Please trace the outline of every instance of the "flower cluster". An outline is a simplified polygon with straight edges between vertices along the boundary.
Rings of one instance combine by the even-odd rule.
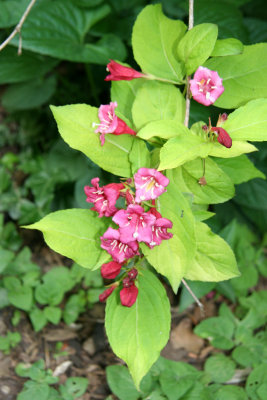
[[[101,238],[101,247],[109,253],[113,260],[101,266],[101,273],[104,279],[115,279],[121,272],[122,267],[127,269],[126,262],[136,256],[140,256],[139,247],[139,242],[144,242],[148,247],[152,248],[161,244],[162,240],[169,240],[173,235],[167,230],[173,226],[171,221],[162,217],[155,207],[155,199],[165,192],[169,181],[162,173],[154,169],[148,168],[140,168],[134,176],[134,182],[131,178],[124,183],[115,183],[99,187],[99,178],[95,178],[91,180],[92,187],[86,186],[84,189],[87,196],[87,201],[94,204],[92,210],[97,211],[100,217],[107,216],[112,217],[112,221],[118,225],[118,229],[109,227]],[[134,283],[137,276],[137,271],[134,267],[128,273],[127,277],[122,280],[123,289],[121,290],[120,295],[122,305],[130,307],[134,304],[138,293],[138,290]],[[100,294],[100,301],[104,301],[110,295],[117,285],[117,282]],[[120,196],[125,198],[127,207],[119,210],[116,207],[116,201]],[[142,204],[143,201],[152,201],[151,204]],[[145,208],[150,208],[146,211],[145,212]]]

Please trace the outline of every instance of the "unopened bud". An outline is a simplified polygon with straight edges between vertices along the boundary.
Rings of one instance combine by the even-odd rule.
[[[110,296],[113,291],[117,286],[118,285],[112,285],[111,287],[107,288],[104,292],[99,295],[99,301],[101,302],[105,302],[108,297]]]
[[[122,282],[124,288],[128,288],[134,285],[134,283],[132,279],[128,276],[129,277],[124,278]]]
[[[120,292],[120,297],[121,303],[123,306],[130,307],[135,303],[137,298],[138,293],[138,289],[134,284],[130,287],[124,287]]]
[[[128,277],[132,280],[136,279],[136,278],[138,274],[138,270],[136,268],[132,268],[128,273]]]
[[[208,132],[208,126],[207,125],[203,125],[202,128],[202,130],[206,132],[207,130]]]

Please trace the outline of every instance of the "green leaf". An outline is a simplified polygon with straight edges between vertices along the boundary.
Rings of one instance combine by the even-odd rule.
[[[202,137],[194,135],[188,130],[186,134],[185,131],[177,137],[171,138],[167,142],[162,148],[160,152],[160,164],[158,169],[161,170],[174,168],[184,164],[184,163],[195,159],[199,157],[206,158],[209,154],[215,144],[205,141]]]
[[[165,370],[167,371],[163,371],[159,378],[160,384],[164,394],[167,396],[168,400],[179,400],[191,389],[194,384],[194,379],[196,378],[193,374],[191,375],[176,374],[175,371]]]
[[[236,347],[232,353],[231,356],[234,360],[237,363],[243,367],[251,367],[256,363],[261,361],[261,357],[255,352],[253,348],[250,348],[246,346],[240,346]]]
[[[60,281],[54,280],[56,281],[50,281],[43,284],[40,283],[36,288],[35,291],[35,297],[38,302],[43,305],[48,304],[52,306],[58,305],[62,300],[64,295],[62,284]]]
[[[112,348],[116,355],[121,358],[127,363],[135,384],[138,388],[141,380],[159,356],[160,352],[167,342],[169,336],[170,324],[170,305],[164,288],[154,274],[147,270],[141,270],[138,276],[138,288],[139,292],[135,304],[130,308],[124,307],[120,304],[119,293],[119,289],[116,289],[109,298],[106,307],[106,318],[105,325],[108,338]]]
[[[36,332],[40,331],[46,325],[47,321],[46,317],[44,312],[38,308],[36,308],[28,314],[32,323],[33,327],[35,331]]]
[[[27,7],[30,1],[26,0],[11,0],[5,1],[1,0],[1,5],[0,3],[1,8],[0,21],[0,28],[7,28],[11,27],[19,22],[20,19]]]
[[[27,381],[24,385],[22,392],[18,394],[17,400],[25,400],[34,399],[45,400],[49,400],[49,394],[50,388],[48,384],[31,381]]]
[[[242,53],[243,51],[244,46],[243,46],[242,42],[237,39],[233,38],[229,38],[227,39],[217,40],[215,44],[215,46],[212,52],[211,57],[225,56],[232,55],[237,55]]]
[[[232,139],[239,140],[262,141],[267,141],[267,99],[257,99],[249,102],[244,106],[230,114],[227,120],[223,125],[224,129],[228,132]]]
[[[138,400],[140,396],[140,392],[136,388],[130,375],[127,368],[121,365],[115,365],[111,366],[107,366],[106,370],[108,384],[112,392],[121,400]]]
[[[85,294],[83,290],[81,290],[78,294],[72,295],[68,300],[64,308],[63,314],[63,318],[66,324],[70,324],[74,322],[75,322],[79,315],[81,313],[85,310],[86,298]]]
[[[60,385],[60,392],[64,399],[69,399],[67,398],[75,399],[81,396],[85,393],[89,383],[87,378],[79,377],[71,377],[66,380],[66,381],[64,385]],[[70,396],[72,397],[67,397]]]
[[[243,23],[244,18],[240,11],[236,8],[241,4],[238,0],[234,0],[220,1],[215,2],[212,0],[197,0],[194,5],[194,24],[199,24],[205,22],[210,22],[218,25],[220,38],[229,38],[233,37],[238,39],[244,42],[248,42],[248,38],[247,31]]]
[[[47,320],[52,323],[56,325],[58,324],[61,318],[61,314],[62,312],[60,308],[56,307],[49,306],[44,308],[44,313]]]
[[[196,26],[189,30],[181,40],[178,46],[178,57],[185,63],[186,69],[187,74],[189,75],[197,69],[201,65],[206,61],[211,54],[214,48],[216,41],[218,33],[218,29],[216,25],[207,23],[205,23]]]
[[[231,148],[227,148],[223,146],[218,142],[214,142],[209,155],[211,156],[225,158],[230,158],[239,156],[245,153],[250,153],[258,150],[257,149],[254,145],[244,141],[239,141],[234,139],[232,143],[232,147]]]
[[[150,5],[144,8],[138,16],[133,28],[132,42],[134,57],[137,62],[141,67],[144,72],[154,75],[154,76],[178,83],[182,80],[184,73],[182,65],[181,65],[175,52],[176,47],[186,30],[185,24],[181,21],[177,21],[167,18],[162,12],[162,6],[159,4],[155,5]]]
[[[2,103],[4,107],[11,111],[18,110],[25,110],[39,107],[48,101],[51,97],[55,91],[56,87],[56,77],[53,75],[46,78],[42,78],[35,80],[33,80],[26,82],[19,83],[9,86],[2,97]]]
[[[161,195],[157,202],[157,209],[161,212],[163,217],[167,218],[173,222],[173,228],[169,230],[173,235],[172,239],[163,240],[160,245],[151,249],[144,244],[141,244],[141,248],[148,261],[157,271],[168,279],[175,293],[177,292],[180,282],[194,258],[196,248],[194,226],[194,216],[186,201],[173,179],[172,171],[169,171],[168,177],[170,181],[167,192]]]
[[[196,222],[196,231],[197,251],[196,256],[190,267],[185,274],[185,279],[204,281],[212,281],[216,282],[232,278],[238,276],[239,274],[234,254],[228,244],[219,236],[213,233],[207,225],[200,222]]]
[[[218,158],[214,159],[214,160],[219,166],[231,179],[234,184],[239,184],[250,180],[258,177],[265,179],[265,175],[259,170],[255,167],[253,163],[249,160],[247,156],[243,155],[233,158],[226,159],[226,158],[222,159]]]
[[[185,113],[185,101],[183,96],[179,89],[172,85],[154,81],[145,82],[138,90],[133,104],[132,113],[134,123],[137,129],[138,130],[151,121],[160,120],[168,120],[172,119],[178,122],[183,122]]]
[[[207,157],[205,160],[205,177],[207,184],[203,185],[199,185],[199,180],[203,175],[203,161],[199,158],[184,164],[180,169],[181,175],[181,179],[183,179],[184,183],[188,190],[186,191],[193,193],[193,202],[197,204],[215,204],[224,202],[232,198],[235,192],[233,183],[229,177],[216,164],[211,158]],[[175,176],[179,177],[178,172]]]
[[[12,251],[6,250],[1,247],[0,248],[0,273],[2,274],[3,272],[14,257],[14,253]]]
[[[151,141],[152,142],[157,140],[152,138],[169,139],[178,136],[183,133],[188,133],[187,128],[180,122],[172,120],[156,120],[158,121],[153,121],[146,124],[138,133],[138,137],[142,138],[142,139]]]
[[[59,131],[63,139],[73,148],[81,151],[88,156],[91,160],[102,168],[116,175],[127,177],[131,176],[131,168],[129,160],[129,154],[135,137],[126,134],[118,136],[110,134],[105,136],[106,141],[103,147],[100,143],[99,134],[96,134],[92,124],[99,122],[98,113],[98,109],[84,104],[78,104],[58,107],[52,106],[50,107],[57,122]]]
[[[91,210],[73,209],[71,210],[64,210],[55,212],[48,215],[38,222],[34,224],[27,226],[27,229],[37,229],[43,232],[45,241],[53,250],[58,252],[63,255],[72,259],[80,265],[86,268],[92,269],[96,269],[109,259],[109,255],[100,248],[100,236],[102,236],[107,227],[107,221],[99,218]]]
[[[206,362],[204,367],[205,371],[206,372],[210,375],[211,379],[213,382],[222,383],[226,382],[231,379],[234,374],[235,370],[235,363],[229,358],[222,354],[217,354],[217,355],[209,357]]]
[[[141,78],[137,79],[134,79],[130,81],[112,81],[111,86],[111,101],[115,102],[116,101],[119,106],[115,109],[120,113],[131,121],[132,121],[132,106],[136,96],[138,89],[144,84],[145,80]]]
[[[230,385],[226,385],[224,386],[223,386],[216,391],[214,400],[248,400],[248,398],[243,388],[238,386]]]
[[[19,286],[13,290],[8,290],[8,299],[12,305],[18,308],[23,310],[28,311],[30,310],[32,306],[33,298],[32,288],[25,286]]]
[[[92,26],[105,17],[110,13],[110,7],[106,4],[100,6],[92,9],[80,9],[72,1],[56,0],[57,1],[49,2],[49,8],[46,2],[42,2],[33,9],[23,25],[23,48],[27,50],[61,59],[78,62],[90,62],[98,64],[107,64],[110,58],[115,58],[120,59],[125,57],[125,47],[119,38],[113,35],[109,35],[103,38],[97,43],[86,43],[86,35]],[[19,42],[19,38],[17,34],[10,44],[17,46]]]
[[[205,339],[210,339],[212,346],[223,349],[227,350],[231,349],[234,345],[232,338],[234,333],[235,325],[230,319],[222,316],[214,317],[206,319],[198,324],[194,330],[196,334]]]
[[[34,80],[41,76],[45,75],[49,71],[53,69],[58,63],[58,60],[42,56],[29,52],[23,50],[22,54],[19,57],[16,49],[11,47],[6,47],[0,54],[0,61],[1,65],[0,76],[0,84],[9,83],[16,83],[18,82]]]
[[[134,142],[133,140],[133,145],[129,155],[129,160],[131,163],[132,174],[135,174],[139,168],[144,167],[149,168],[150,166],[150,154],[145,142],[141,139],[135,138]]]
[[[254,400],[262,400],[265,398],[260,396],[259,397],[258,393],[262,393],[260,389],[264,384],[264,386],[266,390],[267,376],[267,365],[266,363],[262,363],[262,364],[254,369],[250,374],[246,382],[246,391],[249,397],[249,399]]]
[[[212,70],[216,70],[221,78],[222,78],[225,91],[215,103],[215,106],[228,109],[236,108],[244,104],[253,99],[256,99],[260,97],[267,97],[267,43],[258,44],[249,46],[245,46],[243,54],[234,56],[218,57],[212,59],[206,62],[205,66]]]

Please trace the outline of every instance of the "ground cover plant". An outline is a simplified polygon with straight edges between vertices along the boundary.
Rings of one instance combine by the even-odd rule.
[[[266,291],[263,283],[266,276],[265,246],[266,216],[266,116],[266,43],[253,44],[264,41],[264,23],[246,1],[239,1],[240,12],[230,1],[199,1],[190,12],[187,26],[188,4],[182,1],[178,8],[172,1],[147,5],[137,0],[127,14],[125,5],[100,2],[68,2],[43,0],[29,13],[22,31],[1,53],[3,82],[8,84],[2,97],[3,113],[0,200],[0,212],[4,212],[1,233],[1,306],[4,310],[12,306],[12,328],[1,336],[0,347],[7,356],[25,343],[15,328],[28,317],[35,332],[60,324],[75,325],[85,311],[93,308],[98,299],[106,304],[105,326],[108,339],[115,354],[128,364],[130,375],[123,366],[108,367],[107,376],[111,391],[120,398],[204,398],[263,399],[265,391],[263,356],[266,352],[265,322]],[[187,364],[157,358],[169,339],[173,306],[179,289],[179,311],[186,310],[193,301],[192,292],[217,304],[219,315],[196,322],[195,335],[213,349],[213,355],[202,363],[203,373]],[[37,378],[28,371],[24,378],[30,378],[18,398],[26,398],[29,392],[44,389],[44,398],[76,398],[88,390],[82,380],[80,392],[75,380],[60,386],[41,362]],[[74,261],[74,265],[64,259],[44,271],[32,258],[35,249],[23,245],[10,218],[27,228],[40,230],[51,248]],[[54,26],[61,30],[58,16],[64,11],[64,18],[75,15],[76,23],[66,35],[72,47],[62,41],[62,35],[50,37],[40,29],[39,45],[31,37],[36,20],[41,27],[49,4]],[[22,46],[22,59],[9,71],[5,66]],[[124,14],[127,28],[122,35],[123,25],[114,29],[112,19]],[[21,9],[7,26],[2,20],[3,40],[8,28],[19,21]],[[48,102],[54,104],[51,108],[62,138],[58,137],[47,107]],[[49,121],[48,141],[41,134],[43,121]],[[29,69],[35,62],[39,76],[30,80]],[[74,90],[69,81],[82,70]],[[44,105],[35,115],[24,110]],[[91,90],[82,94],[84,83],[88,78]],[[8,17],[11,2],[2,1]],[[12,117],[18,121],[14,128]],[[129,54],[125,64],[126,48]]]

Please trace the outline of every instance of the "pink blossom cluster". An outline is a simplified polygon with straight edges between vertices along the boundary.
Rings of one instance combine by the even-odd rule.
[[[152,249],[154,247],[161,244],[162,240],[169,240],[173,235],[166,230],[172,227],[172,221],[162,217],[155,207],[155,199],[165,192],[169,181],[162,173],[154,169],[148,168],[140,168],[134,176],[134,180],[130,179],[123,183],[114,183],[100,187],[98,177],[91,180],[92,186],[86,186],[84,189],[87,197],[87,201],[94,204],[92,210],[97,211],[100,217],[112,217],[112,221],[119,226],[117,230],[110,226],[101,238],[101,247],[109,253],[113,261],[102,265],[101,272],[104,279],[114,279],[119,275],[126,262],[136,256],[140,256],[139,247],[139,243],[143,242]],[[133,276],[134,268],[128,273],[128,277],[122,280],[123,288],[120,293],[121,301],[122,305],[130,307],[134,304],[138,293],[138,290],[134,283],[137,275]],[[116,207],[116,202],[120,196],[125,198],[127,207],[119,210]],[[110,287],[101,295],[100,300],[104,301],[108,295],[110,295],[117,285],[115,284]],[[152,201],[151,204],[146,203],[142,204],[143,201]],[[146,212],[145,209],[149,208]]]

